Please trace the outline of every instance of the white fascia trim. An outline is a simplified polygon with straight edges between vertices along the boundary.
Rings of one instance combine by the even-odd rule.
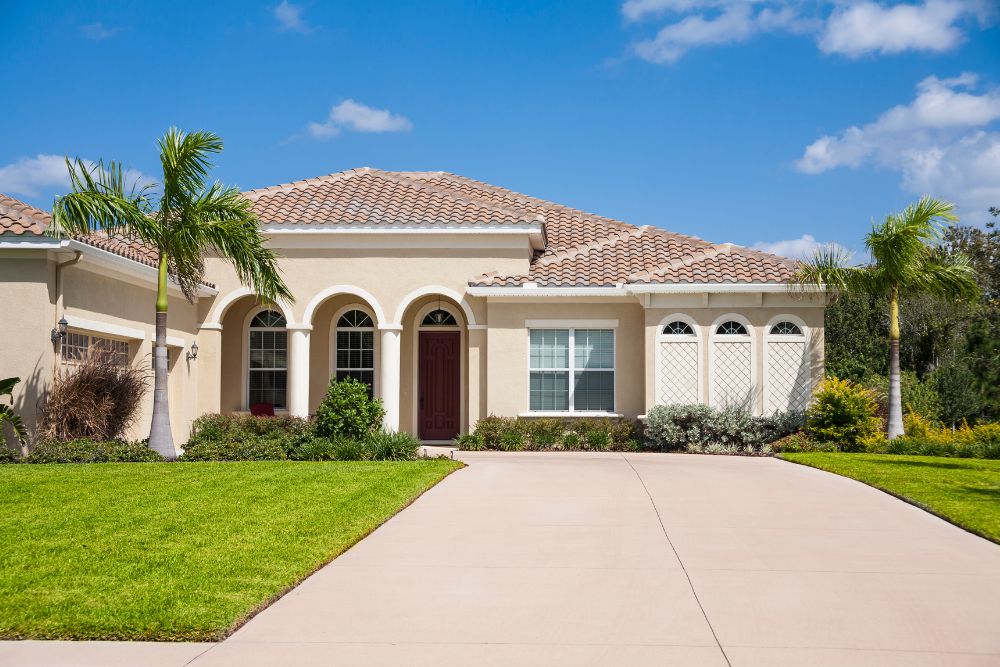
[[[58,248],[62,248],[79,251],[89,260],[96,263],[156,285],[158,281],[158,270],[155,268],[102,249],[74,240],[65,240],[58,243]],[[200,297],[212,296],[218,293],[216,289],[200,284],[195,294]],[[177,294],[183,294],[175,281],[171,277],[169,289]]]
[[[82,318],[72,315],[65,315],[67,322],[68,328],[76,329],[84,331],[103,334],[133,340],[145,340],[147,334],[141,329],[131,328],[120,325],[96,321]]]
[[[324,226],[320,224],[292,224],[262,228],[262,233],[270,235],[304,234],[325,235],[370,234],[485,234],[492,235],[515,234],[520,235],[533,232],[541,233],[541,225],[537,223],[524,224],[510,223],[494,226],[479,224],[442,223],[435,224],[391,225],[393,224]]]
[[[18,236],[5,237],[0,236],[0,249],[36,249],[57,250],[63,247],[61,242],[50,237],[44,236],[33,235],[24,237]]]
[[[610,328],[617,328],[619,325],[619,320],[615,319],[533,319],[525,321],[525,327],[530,328],[601,328],[605,329]]]
[[[599,411],[528,411],[518,413],[517,417],[546,417],[561,418],[570,417],[593,418],[620,418],[625,415],[619,413]]]
[[[626,289],[614,287],[497,287],[471,286],[466,289],[467,294],[478,297],[504,297],[508,296],[523,297],[576,296],[624,297],[630,295]]]
[[[626,288],[630,293],[638,294],[653,293],[702,293],[706,292],[713,293],[766,293],[789,292],[799,288],[793,288],[785,283],[703,283],[701,284],[653,284],[631,285]],[[816,292],[823,291],[823,288],[806,286],[800,289],[809,292]]]

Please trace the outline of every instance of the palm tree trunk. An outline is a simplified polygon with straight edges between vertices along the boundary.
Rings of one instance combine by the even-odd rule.
[[[890,329],[889,333],[890,345],[888,408],[888,439],[894,439],[904,434],[903,423],[901,401],[901,384],[899,350],[900,340],[898,290],[894,289],[890,298]]]
[[[149,447],[167,459],[175,459],[177,455],[173,441],[170,423],[168,395],[168,351],[166,345],[166,333],[168,300],[167,287],[167,260],[165,253],[161,252],[159,263],[159,270],[155,322],[155,344],[153,352],[154,370],[154,394],[152,420],[149,441]]]

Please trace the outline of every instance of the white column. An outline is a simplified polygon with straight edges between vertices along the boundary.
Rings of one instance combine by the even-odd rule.
[[[288,392],[288,409],[290,415],[298,417],[308,417],[309,411],[309,371],[310,327],[304,328],[289,327]]]
[[[381,328],[381,343],[380,378],[381,396],[385,410],[384,427],[387,431],[397,432],[400,427],[400,366],[401,328]]]

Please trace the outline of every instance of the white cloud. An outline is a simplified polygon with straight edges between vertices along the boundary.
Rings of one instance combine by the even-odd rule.
[[[950,0],[928,0],[923,4],[900,4],[886,7],[874,2],[862,2],[837,8],[830,16],[818,41],[819,48],[824,52],[856,57],[872,53],[894,54],[910,50],[940,52],[949,50],[961,42],[965,36],[955,22],[972,10],[969,2]]]
[[[80,26],[80,30],[84,37],[94,40],[102,40],[111,37],[120,30],[117,28],[110,28],[106,26],[101,22],[92,23]]]
[[[412,123],[405,117],[386,110],[373,108],[357,102],[352,99],[348,99],[333,107],[330,112],[327,120],[323,122],[310,122],[307,127],[308,133],[313,137],[319,139],[329,139],[335,137],[344,129],[360,132],[375,133],[405,131],[412,129]]]
[[[908,104],[894,106],[869,124],[849,127],[838,134],[821,137],[808,146],[796,164],[797,170],[810,174],[818,174],[839,167],[858,167],[869,164],[900,173],[902,189],[918,195],[930,194],[956,201],[964,212],[977,214],[1000,200],[1000,129],[994,126],[1000,118],[1000,89],[990,89],[980,93],[975,92],[978,80],[974,74],[967,73],[946,80],[928,76],[918,84],[916,97]]]
[[[281,0],[283,1],[272,10],[275,18],[278,22],[280,29],[284,31],[291,31],[308,32],[311,28],[305,21],[302,16],[302,7],[289,3],[288,0]]]
[[[69,178],[64,156],[40,154],[33,158],[23,158],[13,163],[0,167],[0,192],[31,197],[36,196],[43,190],[55,187],[69,187]]]
[[[633,43],[632,50],[639,57],[655,63],[674,63],[692,48],[745,41],[759,34],[773,32],[814,35],[819,48],[826,53],[857,57],[868,54],[895,54],[907,51],[942,52],[952,49],[964,40],[966,23],[975,18],[983,28],[996,17],[995,6],[988,0],[928,0],[887,4],[872,1],[824,0],[813,2],[806,0],[626,0],[620,9],[626,21],[634,22],[663,14],[673,14],[675,19],[661,28],[655,37]]]
[[[46,191],[67,191],[70,186],[69,175],[64,156],[40,154],[32,158],[22,158],[15,162],[0,167],[0,192],[28,197],[35,197]],[[130,185],[134,183],[138,186],[155,183],[155,179],[137,170],[125,169],[125,181]],[[84,162],[90,169],[95,163],[84,158]]]
[[[834,242],[822,243],[816,240],[812,234],[803,234],[801,238],[781,240],[774,242],[759,242],[754,244],[752,248],[765,252],[796,259],[811,259],[817,250],[824,247],[834,247],[849,253],[843,246]]]

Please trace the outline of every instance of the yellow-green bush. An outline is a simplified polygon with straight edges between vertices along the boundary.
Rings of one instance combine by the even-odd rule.
[[[877,416],[878,404],[875,392],[846,380],[830,377],[822,381],[816,391],[806,415],[806,431],[816,440],[835,443],[844,451],[864,451],[864,441],[873,437],[881,430],[882,422]]]

